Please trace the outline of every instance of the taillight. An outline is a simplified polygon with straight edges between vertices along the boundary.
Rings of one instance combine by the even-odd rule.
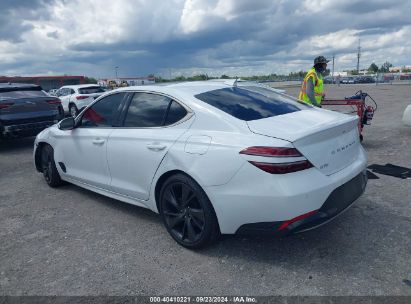
[[[304,160],[302,161],[291,162],[283,163],[269,163],[250,161],[249,162],[258,168],[266,172],[273,174],[283,174],[295,172],[307,169],[313,167],[313,166],[308,160]]]
[[[47,100],[47,103],[54,105],[59,104],[61,104],[61,100],[59,99],[55,99],[51,100]]]
[[[278,157],[302,157],[302,155],[298,150],[294,148],[276,147],[271,147],[253,146],[255,147],[250,147],[240,151],[240,154],[252,155],[257,156]]]
[[[10,102],[6,102],[8,103],[0,103],[0,109],[5,109],[10,107],[15,103]]]
[[[89,98],[89,96],[79,95],[75,97],[77,98],[75,99],[80,100]]]
[[[251,164],[260,169],[268,173],[273,174],[283,174],[295,172],[305,170],[314,166],[306,159],[301,159],[303,156],[296,148],[278,147],[273,147],[256,146],[252,147],[249,147],[239,152],[241,154],[253,156],[272,157],[274,162],[261,162],[252,160],[248,160]],[[275,158],[282,158],[281,162],[276,162]],[[294,159],[299,157],[300,159]]]

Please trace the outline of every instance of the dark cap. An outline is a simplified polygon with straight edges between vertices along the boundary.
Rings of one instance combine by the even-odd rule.
[[[318,64],[327,63],[331,61],[329,60],[328,60],[323,56],[319,56],[315,58],[314,61],[314,65]]]

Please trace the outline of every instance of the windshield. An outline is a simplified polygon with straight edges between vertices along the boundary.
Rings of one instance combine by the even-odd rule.
[[[97,87],[93,86],[94,87],[88,87],[80,88],[79,91],[80,94],[88,94],[101,93],[106,92],[101,87]]]
[[[237,87],[227,88],[210,91],[196,95],[195,97],[239,119],[247,121],[256,120],[285,114],[309,108],[310,107],[290,98],[287,96],[262,87],[248,86],[243,87]]]

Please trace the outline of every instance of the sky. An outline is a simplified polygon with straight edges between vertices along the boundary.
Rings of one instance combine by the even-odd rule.
[[[356,69],[357,48],[360,40],[361,50],[360,68],[368,68],[373,61],[380,67],[387,60],[395,66],[411,65],[411,0],[307,0],[296,1],[274,0],[0,0],[0,75],[13,76],[54,75],[84,75],[97,78],[114,77],[117,70],[120,77],[142,76],[153,74],[166,78],[204,73],[213,76],[227,75],[235,76],[265,75],[270,73],[283,74],[310,69],[315,56],[323,55],[330,59],[335,55],[335,70]]]

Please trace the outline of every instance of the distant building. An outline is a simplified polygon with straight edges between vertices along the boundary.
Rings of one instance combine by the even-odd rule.
[[[338,77],[336,76],[344,77],[348,76],[348,72],[346,71],[339,71],[341,72],[337,72],[331,73],[331,76]]]
[[[407,66],[403,66],[391,67],[389,68],[389,72],[398,72],[411,71],[411,66],[409,65]]]
[[[57,89],[64,85],[72,85],[83,84],[87,82],[84,76],[70,76],[64,75],[66,76],[39,76],[29,77],[13,76],[15,77],[0,76],[0,83],[8,82],[19,83],[29,83],[39,85],[46,91],[53,89]]]

